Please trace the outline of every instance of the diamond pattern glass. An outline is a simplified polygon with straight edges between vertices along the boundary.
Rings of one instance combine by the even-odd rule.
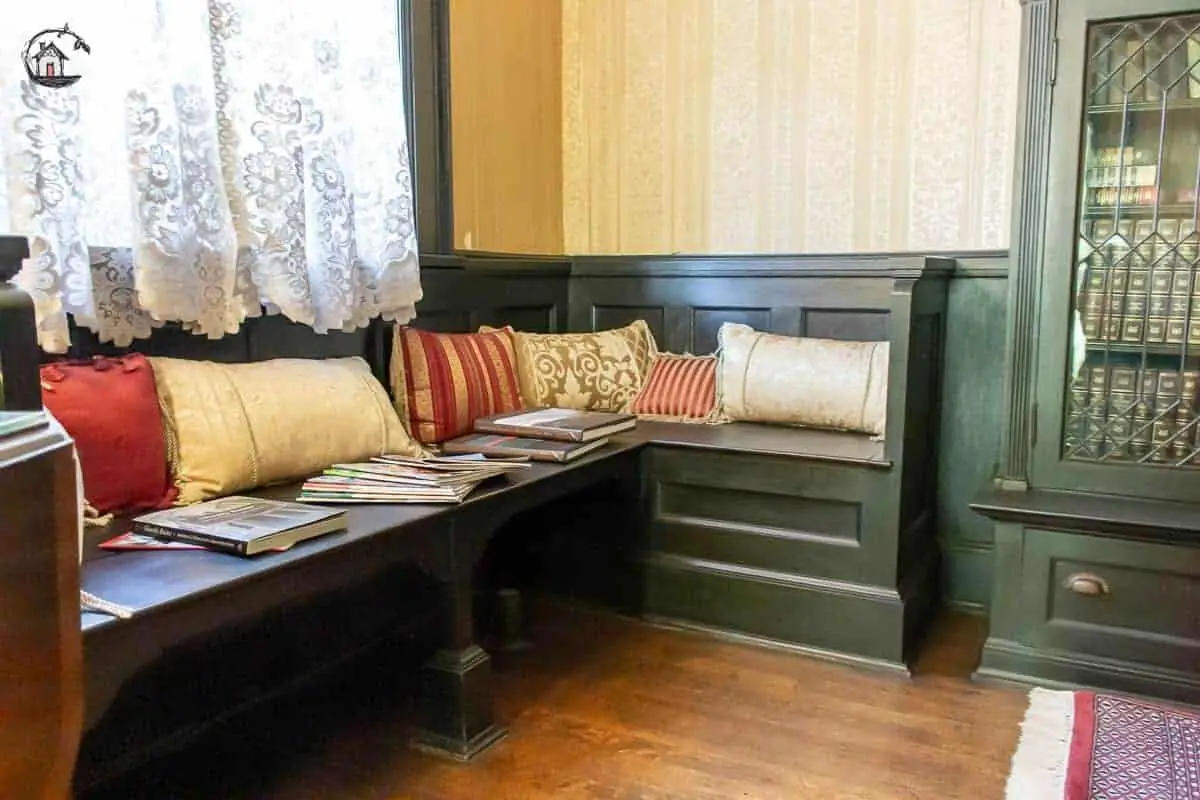
[[[1200,283],[1197,279],[1200,238],[1197,233],[1200,174],[1200,14],[1099,23],[1090,27],[1084,115],[1071,358],[1063,442],[1064,458],[1109,463],[1138,463],[1170,468],[1200,468],[1198,397],[1200,386]]]

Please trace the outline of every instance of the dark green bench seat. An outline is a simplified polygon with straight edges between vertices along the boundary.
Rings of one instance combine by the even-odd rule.
[[[888,456],[885,444],[863,434],[796,429],[742,422],[712,427],[644,422],[640,429],[651,445],[642,455],[642,479],[648,518],[643,557],[643,612],[647,617],[821,655],[902,669],[908,661],[936,594],[937,550],[927,544],[926,519],[917,519],[909,531],[898,529],[903,474]],[[902,555],[895,543],[905,534],[914,540]]]
[[[140,673],[181,652],[195,659],[218,648],[222,637],[230,631],[255,631],[270,638],[260,650],[274,660],[287,662],[267,685],[238,685],[242,673],[230,662],[228,676],[197,669],[183,674],[189,685],[157,686],[165,695],[147,699],[153,704],[172,701],[172,693],[192,693],[193,712],[209,718],[190,719],[187,731],[151,730],[142,708],[124,714],[107,736],[86,736],[82,757],[86,783],[145,757],[150,749],[170,747],[172,737],[194,735],[198,726],[230,714],[241,701],[256,702],[312,675],[369,646],[380,620],[369,618],[378,603],[405,597],[390,592],[386,582],[419,580],[394,568],[409,565],[430,581],[427,599],[437,649],[423,670],[422,696],[426,701],[420,742],[464,760],[500,738],[505,731],[492,720],[488,656],[475,642],[472,609],[475,568],[496,529],[519,513],[589,487],[611,482],[618,494],[636,502],[637,456],[643,442],[630,438],[567,465],[535,464],[529,471],[475,491],[462,505],[363,505],[347,509],[347,530],[302,543],[286,551],[247,559],[217,552],[107,551],[95,547],[101,540],[128,529],[124,519],[89,532],[82,574],[82,589],[135,611],[128,620],[86,611],[81,616],[85,657],[86,733],[103,725],[110,706],[122,690],[145,694],[155,681],[137,681]],[[315,624],[350,629],[343,652],[296,652],[309,648],[305,635],[319,639],[331,631],[309,629],[302,608],[349,592],[331,616]],[[284,499],[296,496],[297,484],[261,489],[253,494]],[[386,584],[366,608],[353,592],[376,581]],[[140,726],[148,741],[133,742]]]
[[[656,621],[903,671],[936,598],[935,488],[940,372],[948,260],[883,256],[793,258],[754,268],[695,259],[693,264],[536,263],[518,269],[462,258],[424,259],[419,326],[448,332],[508,323],[528,331],[598,330],[646,318],[662,351],[711,353],[721,321],[739,321],[776,333],[891,342],[887,442],[874,442],[869,436],[744,423],[711,426],[642,422],[636,432],[568,467],[539,465],[511,485],[484,489],[461,506],[352,508],[349,531],[250,561],[214,553],[99,553],[93,545],[117,529],[93,532],[83,573],[84,588],[139,612],[128,621],[83,614],[89,720],[80,759],[84,775],[116,771],[140,745],[176,743],[164,705],[192,723],[212,719],[301,680],[338,657],[393,631],[403,615],[416,616],[412,636],[427,636],[431,657],[422,668],[424,711],[420,742],[467,759],[503,733],[491,717],[488,656],[475,640],[471,600],[475,564],[500,527],[519,516],[515,539],[543,539],[546,565],[568,589],[623,586],[621,607]],[[391,336],[388,325],[323,337],[273,316],[248,322],[236,336],[204,343],[168,326],[134,348],[149,354],[234,361],[363,354],[386,383]],[[75,356],[119,351],[80,332]],[[290,496],[295,486],[263,490],[266,495]]]
[[[99,779],[233,712],[241,701],[254,703],[335,664],[390,633],[388,614],[369,619],[380,602],[415,603],[428,609],[437,649],[422,671],[423,726],[418,742],[466,760],[504,735],[491,714],[488,655],[476,643],[472,612],[476,566],[496,531],[515,516],[600,485],[611,484],[603,532],[613,544],[631,544],[641,563],[621,562],[639,586],[641,612],[652,619],[735,632],[814,652],[900,665],[910,604],[898,591],[860,583],[870,566],[870,521],[886,498],[891,467],[882,444],[863,435],[740,423],[712,426],[642,421],[637,430],[570,465],[533,464],[530,471],[479,489],[461,505],[367,505],[348,508],[348,530],[302,543],[287,551],[249,559],[213,552],[114,552],[97,549],[98,542],[128,528],[125,520],[88,530],[82,588],[136,612],[129,620],[85,611],[81,616],[86,662],[86,735],[82,762],[84,777]],[[134,697],[113,721],[106,716],[122,692],[145,695],[161,684],[143,674],[172,657],[203,662],[205,652],[217,666],[190,674],[191,719],[187,727],[165,734],[146,725],[146,742],[130,742],[130,728],[147,723]],[[230,662],[224,675],[219,650],[224,639],[237,652],[235,631],[271,631],[262,651],[289,662],[274,684],[237,685],[241,675]],[[350,627],[338,652],[315,652],[305,637],[325,635],[296,610],[325,597],[339,609],[329,619]],[[402,599],[387,582],[416,582],[428,580],[425,600]],[[253,494],[284,499],[295,496],[297,484],[263,488]],[[380,596],[354,597],[354,590],[380,582]],[[780,603],[801,603],[804,613],[779,614]],[[564,519],[560,533],[570,538],[577,531]],[[777,628],[778,620],[794,620],[803,627]]]

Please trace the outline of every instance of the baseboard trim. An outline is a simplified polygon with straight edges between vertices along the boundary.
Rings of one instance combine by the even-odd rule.
[[[992,555],[995,550],[994,543],[981,541],[959,539],[946,535],[940,535],[937,539],[939,548],[944,552],[971,553]]]
[[[663,554],[645,558],[643,616],[685,622],[708,630],[727,632],[757,640],[782,642],[809,650],[841,654],[848,659],[862,659],[904,665],[921,626],[916,623],[929,599],[924,596],[904,602],[896,588],[855,584],[754,569]]]
[[[649,552],[644,555],[644,561],[650,565],[672,569],[715,575],[740,580],[746,580],[769,584],[785,588],[806,590],[877,602],[900,603],[902,599],[898,590],[880,586],[857,584],[835,579],[779,571],[664,552]]]
[[[1009,640],[991,637],[985,644],[977,677],[1001,682],[1074,689],[1087,688],[1114,691],[1193,704],[1200,703],[1200,676],[1147,664],[1123,661],[1085,653],[1033,647]]]
[[[908,665],[900,662],[848,653],[761,636],[677,618],[644,613],[642,620],[648,624],[663,629],[699,633],[724,641],[815,658],[826,661],[874,670],[905,678],[911,678],[911,671]]]
[[[991,587],[993,582],[995,552],[992,544],[970,543],[950,540],[943,538],[938,543],[942,556],[942,566],[940,578],[943,600],[947,605],[974,613],[988,614],[991,597]]]
[[[943,599],[943,606],[947,609],[956,612],[968,614],[972,616],[987,618],[990,614],[988,606],[979,602],[950,599]]]

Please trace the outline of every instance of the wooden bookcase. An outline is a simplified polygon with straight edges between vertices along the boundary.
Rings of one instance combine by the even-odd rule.
[[[981,667],[983,675],[1105,687],[1195,701],[1200,698],[1200,416],[1200,112],[1200,1],[1192,0],[1023,0],[1022,79],[1006,387],[1007,418],[1000,476],[972,507],[997,521],[991,629]]]

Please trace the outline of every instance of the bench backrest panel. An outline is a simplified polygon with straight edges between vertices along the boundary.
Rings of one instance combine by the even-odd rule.
[[[558,332],[565,326],[568,297],[569,263],[563,260],[540,259],[518,260],[424,256],[421,273],[423,298],[417,305],[418,316],[412,324],[422,329],[443,332],[463,332],[476,330],[483,325],[499,327],[510,324],[515,329],[536,332]]]
[[[902,540],[913,532],[933,529],[928,523],[934,513],[947,279],[955,264],[949,259],[899,255],[845,256],[687,257],[596,257],[565,259],[422,256],[422,299],[417,305],[416,327],[445,332],[473,331],[481,325],[506,325],[533,332],[590,331],[619,327],[639,318],[647,321],[662,351],[713,353],[722,323],[740,322],[775,334],[891,343],[886,454],[894,466],[886,480],[897,483],[894,520]],[[362,355],[386,388],[394,325],[378,321],[356,332],[321,335],[279,316],[250,319],[237,334],[213,341],[193,336],[170,324],[125,349],[101,343],[88,330],[74,330],[72,357],[135,351],[153,355],[240,362],[282,357],[321,358]]]
[[[876,270],[871,274],[844,267],[832,270],[794,258],[772,265],[770,271],[727,260],[698,258],[665,262],[649,259],[578,259],[573,269],[570,286],[570,330],[599,330],[621,326],[639,318],[646,319],[662,351],[702,354],[715,352],[719,328],[726,322],[736,322],[776,334],[860,341],[888,341],[893,278],[887,270]]]

